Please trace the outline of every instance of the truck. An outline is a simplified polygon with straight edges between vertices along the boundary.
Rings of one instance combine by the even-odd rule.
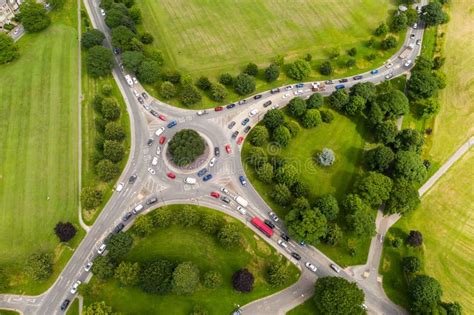
[[[234,199],[240,206],[244,207],[244,208],[248,206],[248,201],[243,198],[242,197],[237,195],[237,196],[234,197]]]
[[[406,47],[398,57],[401,59],[405,59],[411,54],[412,50],[412,48],[408,46],[409,47]]]
[[[257,217],[253,217],[251,221],[251,224],[255,226],[257,228],[268,237],[271,237],[273,233],[273,230],[266,225]]]

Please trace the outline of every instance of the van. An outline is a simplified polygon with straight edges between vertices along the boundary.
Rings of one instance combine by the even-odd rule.
[[[193,185],[197,183],[195,182],[197,182],[195,178],[191,177],[186,177],[188,178],[185,178],[184,182],[187,184]]]
[[[138,205],[132,210],[133,214],[136,214],[142,211],[144,207],[142,206],[144,205],[140,204]]]
[[[166,128],[162,127],[160,128],[157,130],[156,130],[155,134],[157,137],[161,135],[164,131],[165,129]]]

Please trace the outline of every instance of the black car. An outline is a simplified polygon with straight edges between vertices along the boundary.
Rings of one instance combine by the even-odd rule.
[[[137,98],[140,104],[144,104],[144,101],[140,96]]]
[[[117,55],[121,53],[121,50],[118,48],[113,48],[113,51],[115,55]]]
[[[261,98],[263,96],[259,94],[260,95],[255,95],[253,98],[256,100]]]
[[[276,228],[275,227],[275,225],[270,220],[266,219],[265,218],[264,222],[266,225],[272,229]]]
[[[252,126],[246,126],[244,130],[244,133],[248,133],[250,131],[251,127]]]
[[[230,199],[228,197],[224,196],[222,196],[221,199],[222,201],[228,204],[230,203]]]
[[[271,90],[271,94],[274,94],[280,92],[280,89],[279,88],[275,88]]]
[[[240,131],[236,131],[232,133],[232,139],[234,139],[238,136],[239,132]]]
[[[133,213],[131,212],[127,212],[123,215],[122,219],[125,223],[127,221],[132,217]]]
[[[147,93],[144,92],[141,94],[144,99],[147,99],[148,97]]]
[[[220,155],[220,151],[219,147],[215,147],[214,150],[214,155],[218,157]]]
[[[363,76],[361,75],[356,75],[358,76],[354,76],[353,79],[355,80],[359,80],[363,78]]]
[[[66,301],[65,299],[61,305],[60,309],[63,311],[67,309],[68,305],[70,304],[70,300],[68,299],[66,299]]]
[[[125,227],[123,223],[119,223],[114,229],[114,233],[116,233],[116,234],[122,231],[124,227]]]
[[[299,261],[300,259],[301,261],[301,256],[297,253],[296,252],[292,252],[291,255],[292,257]]]
[[[240,105],[246,104],[247,101],[244,99],[242,100],[241,100],[237,103]]]
[[[339,82],[342,83],[348,82],[348,79],[344,78],[345,79],[340,79]]]
[[[151,109],[150,112],[153,116],[158,117],[159,116],[158,112],[154,111],[156,110]]]
[[[146,205],[151,205],[157,202],[159,200],[155,197],[153,197],[149,198],[146,202]]]
[[[272,103],[272,101],[270,100],[266,102],[263,104],[263,107],[267,107],[271,105]]]
[[[154,140],[151,138],[149,140],[148,138],[147,145],[150,146],[151,146]]]
[[[131,176],[130,176],[128,181],[129,183],[130,184],[136,183],[135,182],[137,178],[137,175],[135,174]]]
[[[290,238],[289,236],[284,233],[282,233],[281,236],[281,238],[287,242],[289,242]]]
[[[235,107],[235,103],[233,103],[226,106],[227,109],[231,109]]]
[[[235,126],[236,122],[234,121],[230,122],[228,125],[228,129],[231,129]]]

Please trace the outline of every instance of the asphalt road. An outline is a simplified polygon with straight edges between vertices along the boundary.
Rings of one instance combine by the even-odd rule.
[[[48,291],[36,297],[8,295],[0,295],[0,307],[20,310],[26,314],[61,314],[60,305],[66,298],[71,300],[76,296],[70,293],[71,286],[77,280],[86,281],[91,275],[84,270],[84,265],[98,255],[97,250],[104,240],[122,220],[123,214],[152,197],[157,197],[158,202],[141,212],[145,213],[163,205],[191,203],[210,207],[236,217],[292,261],[302,270],[301,278],[297,283],[274,295],[242,307],[243,314],[282,314],[310,297],[317,277],[337,274],[328,266],[333,262],[314,247],[302,247],[293,241],[288,242],[288,249],[278,246],[277,241],[284,228],[280,220],[272,238],[266,237],[248,223],[253,216],[267,219],[270,208],[259,195],[249,182],[245,187],[240,184],[238,177],[244,173],[240,155],[240,147],[230,135],[237,130],[240,136],[245,136],[241,121],[249,117],[249,126],[254,126],[272,106],[284,107],[293,96],[309,97],[313,91],[311,82],[304,83],[302,89],[281,87],[279,93],[263,92],[260,99],[248,98],[246,104],[221,111],[207,110],[207,114],[199,116],[196,111],[185,110],[170,106],[149,96],[140,105],[134,93],[146,93],[139,83],[129,87],[120,66],[120,56],[115,56],[117,62],[113,70],[114,77],[125,99],[131,122],[131,148],[128,162],[118,182],[124,184],[123,190],[114,193],[58,278]],[[173,166],[166,157],[166,143],[176,132],[185,128],[195,129],[208,141],[209,153],[194,170],[181,170]],[[403,48],[373,74],[369,72],[360,74],[362,79],[347,78],[344,84],[346,89],[359,82],[372,82],[377,84],[386,80],[386,76],[396,77],[405,74],[414,65],[404,66],[405,60],[398,58],[407,44],[423,38],[423,28],[409,29]],[[366,294],[366,303],[370,313],[383,314],[404,314],[403,310],[388,299],[380,286],[355,278],[343,269],[338,275],[352,281],[356,281]],[[103,31],[106,36],[105,45],[110,48],[110,35],[99,9],[97,1],[89,0],[84,3],[94,27]],[[216,191],[225,186],[229,191],[230,199],[239,194],[249,201],[246,215],[242,215],[236,210],[237,204],[232,200],[229,205],[209,195],[211,191]],[[197,170],[207,167],[214,178],[206,182],[196,175]],[[209,161],[213,156],[213,147],[219,147],[221,153],[213,167],[209,166]],[[163,145],[159,144],[159,137],[155,136],[155,131],[162,127],[166,128],[163,134],[167,139]],[[338,79],[332,84],[326,84],[324,90],[318,91],[324,95],[334,92]],[[408,58],[414,61],[422,46],[415,44]],[[303,264],[308,261],[319,267],[315,274],[308,270]],[[186,177],[197,178],[197,184],[191,185],[183,183]],[[162,121],[150,113],[151,109],[166,117],[166,121]],[[297,261],[289,255],[292,251],[299,253],[303,259]],[[128,184],[128,178],[133,174],[137,175],[136,183]],[[233,153],[227,154],[223,147],[229,143]],[[176,120],[177,125],[171,128],[166,127],[171,120]],[[251,118],[248,113],[256,108],[259,112]],[[175,179],[167,178],[170,171],[176,175]],[[128,229],[133,222],[134,217],[126,222]],[[157,165],[152,165],[153,157],[158,157]],[[270,100],[273,105],[266,107],[262,105]],[[228,124],[235,120],[235,126],[229,129]],[[147,145],[148,139],[153,139],[152,145]],[[156,154],[159,146],[161,153]]]

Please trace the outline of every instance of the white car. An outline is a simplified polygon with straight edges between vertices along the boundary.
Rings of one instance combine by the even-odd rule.
[[[388,69],[390,69],[393,65],[394,64],[390,62],[388,63],[384,66]]]
[[[243,215],[246,215],[246,209],[241,206],[237,206],[237,211]]]
[[[149,105],[145,104],[143,104],[143,106],[147,111],[151,111],[149,110],[151,109]]]
[[[291,96],[289,95],[291,94],[287,93],[283,95],[282,98],[282,99],[286,99],[287,98]]]
[[[419,24],[415,23],[413,25],[413,29],[417,29],[418,25]]]
[[[280,105],[276,104],[272,106],[271,109],[277,109],[280,107],[278,106]]]
[[[409,59],[405,62],[404,66],[407,67],[408,67],[412,64],[412,60],[410,59]]]
[[[122,191],[124,187],[124,183],[122,182],[118,184],[115,190],[118,192]]]
[[[140,95],[137,90],[133,89],[133,92],[136,97],[139,97]]]
[[[161,154],[161,147],[159,146],[157,146],[156,154],[159,155]]]
[[[197,113],[198,116],[201,116],[207,114],[207,110],[199,110]]]
[[[148,168],[149,173],[152,173],[150,174],[155,175],[156,173],[156,171],[154,169],[150,168]]]
[[[14,35],[17,35],[19,31],[19,30],[17,27],[14,31]]]
[[[105,16],[106,14],[104,10],[102,8],[100,11],[102,16]]]
[[[280,238],[277,242],[280,246],[286,249],[288,248],[288,245],[281,239]]]
[[[385,75],[385,79],[387,80],[393,77],[393,73],[391,73],[393,72],[389,73]]]
[[[217,159],[218,158],[215,157],[211,158],[211,159],[209,163],[209,166],[212,167],[214,166]]]
[[[164,132],[165,128],[163,127],[159,128],[157,131],[156,129],[155,135],[158,137]]]
[[[138,204],[132,211],[133,214],[136,214],[143,210],[144,206],[142,204]]]
[[[158,163],[158,157],[154,156],[156,157],[153,157],[151,165],[152,164],[154,166],[156,166]]]
[[[305,265],[308,269],[315,273],[317,271],[317,267],[311,263],[310,262],[306,262]]]
[[[221,187],[220,190],[220,191],[225,193],[226,194],[230,193],[229,192],[225,187]]]
[[[105,252],[106,246],[106,244],[101,244],[98,250],[98,254],[101,255]]]
[[[339,273],[341,270],[339,266],[338,268],[338,266],[334,264],[330,264],[330,266],[335,272]]]
[[[82,282],[79,280],[77,280],[73,285],[70,291],[71,294],[76,294],[78,289],[78,288]]]
[[[252,109],[249,113],[249,117],[251,118],[258,114],[258,109]]]
[[[84,269],[87,273],[88,272],[91,270],[93,263],[91,262],[89,262],[85,265]]]
[[[134,84],[138,84],[138,81],[136,77],[132,77],[133,82]]]

